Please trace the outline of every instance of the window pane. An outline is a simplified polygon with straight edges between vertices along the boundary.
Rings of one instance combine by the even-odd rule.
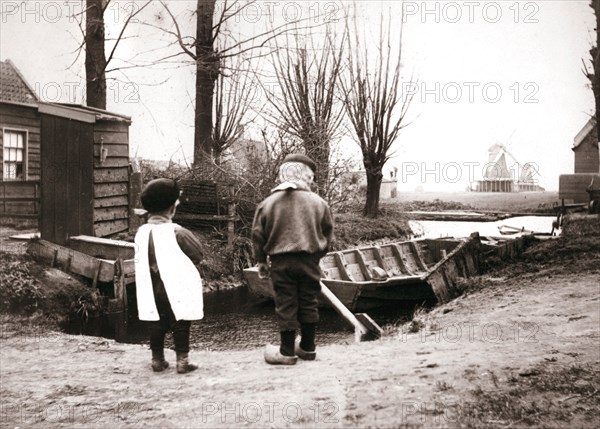
[[[16,174],[15,165],[11,163],[4,163],[4,179],[12,179],[16,178]]]
[[[15,154],[15,160],[18,162],[22,162],[23,160],[23,151],[20,149],[14,149],[16,153]]]
[[[18,133],[17,135],[16,133],[17,141],[17,147],[19,148],[23,148],[24,146],[23,142],[24,138],[24,137],[23,133]]]

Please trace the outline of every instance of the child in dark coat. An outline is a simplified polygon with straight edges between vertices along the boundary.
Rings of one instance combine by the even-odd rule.
[[[317,297],[321,289],[320,284],[321,272],[319,261],[329,250],[333,237],[333,221],[329,205],[320,197],[311,191],[310,186],[314,179],[316,164],[308,157],[300,153],[286,156],[280,168],[279,179],[281,183],[273,189],[271,194],[257,207],[253,223],[252,233],[254,252],[258,263],[259,275],[263,277],[270,275],[274,287],[276,311],[278,318],[280,333],[280,348],[268,344],[265,354],[265,360],[271,364],[295,364],[298,357],[309,361],[316,358],[315,331],[319,318]],[[299,321],[301,332],[300,342],[296,342],[296,330]],[[267,262],[267,256],[270,260],[270,268]]]
[[[169,366],[164,355],[164,340],[167,332],[172,332],[176,351],[178,373],[185,373],[195,370],[197,366],[188,362],[190,328],[192,320],[203,319],[203,308],[202,282],[196,266],[202,259],[200,244],[190,231],[172,222],[179,200],[180,193],[177,183],[170,179],[156,179],[147,184],[141,195],[142,206],[148,211],[147,223],[139,228],[135,238],[138,252],[135,259],[136,282],[136,291],[139,319],[145,321],[149,321],[150,345],[152,352],[152,369],[156,372],[161,372]]]

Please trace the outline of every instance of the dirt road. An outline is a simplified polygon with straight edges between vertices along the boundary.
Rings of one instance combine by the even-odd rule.
[[[121,344],[95,337],[81,337],[3,323],[0,357],[1,427],[193,427],[480,427],[518,427],[530,425],[596,427],[600,422],[597,410],[598,402],[600,351],[600,269],[591,265],[577,275],[552,271],[510,277],[485,277],[480,282],[484,287],[418,318],[412,326],[413,333],[393,330],[377,342],[321,347],[315,362],[301,362],[293,367],[270,367],[262,361],[262,350],[219,352],[193,351],[193,360],[202,366],[195,372],[180,376],[171,368],[157,375],[150,370],[150,351],[143,346]],[[566,380],[580,390],[558,389],[556,380],[545,390],[538,385],[553,375]],[[505,416],[491,405],[501,398],[512,413]],[[174,352],[167,351],[167,359],[174,364]],[[521,395],[508,404],[516,388]],[[545,406],[531,409],[531,402]]]

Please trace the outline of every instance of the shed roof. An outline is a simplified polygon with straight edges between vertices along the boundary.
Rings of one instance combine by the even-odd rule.
[[[594,117],[590,117],[590,118],[584,126],[577,134],[574,139],[574,145],[572,149],[574,149],[578,147],[593,130],[596,124],[595,118]]]
[[[104,110],[86,106],[72,104],[52,103],[47,103],[39,102],[39,110],[40,113],[63,117],[76,120],[83,122],[94,123],[98,121],[108,121],[123,122],[129,124],[131,123],[131,117],[106,111]]]
[[[28,83],[14,64],[8,59],[4,62],[0,61],[0,101],[33,105],[38,105],[39,99],[33,89]]]

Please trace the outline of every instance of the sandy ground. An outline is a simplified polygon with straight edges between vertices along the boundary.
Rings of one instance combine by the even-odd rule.
[[[179,376],[172,367],[163,373],[153,373],[150,368],[150,352],[145,346],[121,344],[100,338],[75,336],[46,331],[40,327],[27,327],[2,324],[0,360],[1,408],[0,427],[152,427],[175,428],[220,427],[477,427],[482,420],[473,421],[470,405],[477,403],[479,391],[504,391],[536,374],[535,367],[553,371],[587,363],[597,368],[600,362],[600,269],[587,269],[576,275],[554,271],[511,277],[485,277],[485,288],[461,297],[422,316],[424,325],[416,334],[392,329],[380,341],[321,347],[315,362],[300,362],[294,367],[267,366],[262,359],[262,349],[226,352],[191,352],[193,359],[201,368],[195,372]],[[547,400],[573,407],[563,421],[544,421],[544,427],[596,427],[600,421],[597,410],[577,408],[578,396],[554,392]],[[523,422],[487,420],[489,427],[521,427]],[[578,379],[579,384],[590,385],[597,396],[600,380]],[[174,364],[174,352],[167,351],[167,359]]]

